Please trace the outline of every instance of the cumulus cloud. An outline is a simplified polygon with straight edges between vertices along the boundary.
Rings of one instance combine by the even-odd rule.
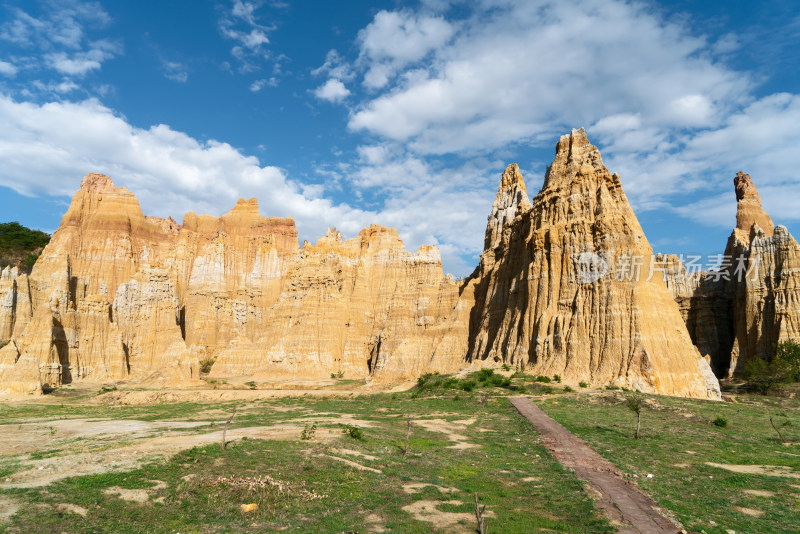
[[[451,25],[433,50],[424,38],[411,39],[419,48],[399,46],[393,56],[388,40],[384,50],[362,36],[360,57],[370,60],[363,82],[372,87],[384,64],[380,57],[398,58],[398,66],[430,52],[430,57],[401,74],[396,84],[363,105],[350,119],[349,128],[405,142],[417,153],[487,152],[514,143],[534,143],[572,126],[590,124],[606,116],[639,113],[641,122],[660,128],[714,126],[727,111],[743,101],[750,84],[747,77],[729,70],[710,59],[707,40],[690,35],[684,27],[661,19],[636,3],[581,0],[574,2],[487,2],[459,25]],[[374,25],[390,36],[389,24],[378,17],[362,32],[366,33]],[[419,20],[420,15],[380,13],[383,18]]]
[[[266,215],[294,217],[302,236],[311,240],[323,234],[328,226],[336,226],[351,235],[375,220],[376,214],[306,194],[279,168],[261,165],[257,158],[245,155],[226,143],[214,141],[199,141],[164,124],[144,129],[135,127],[95,100],[76,103],[52,102],[40,105],[16,101],[6,96],[0,96],[0,156],[4,164],[0,184],[26,195],[72,195],[87,172],[100,172],[110,175],[118,186],[125,186],[135,192],[146,214],[179,218],[188,210],[216,214],[233,207],[239,197],[259,197],[261,212]]]
[[[325,82],[325,83],[314,90],[314,95],[319,99],[335,103],[343,101],[346,97],[350,95],[350,92],[341,80],[331,78]]]
[[[364,77],[364,85],[375,90],[384,87],[398,70],[425,57],[428,53],[443,46],[453,35],[455,27],[441,17],[418,14],[408,11],[384,11],[377,12],[371,23],[359,32],[358,39],[361,52],[360,61],[368,65],[367,71]]]

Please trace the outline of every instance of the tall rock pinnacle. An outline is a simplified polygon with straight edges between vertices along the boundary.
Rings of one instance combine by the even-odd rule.
[[[504,225],[512,221],[519,212],[531,209],[531,204],[528,198],[524,181],[517,164],[510,164],[503,173],[497,195],[490,214],[488,220],[485,238],[484,250],[490,250],[500,245]]]
[[[770,217],[762,208],[759,194],[749,175],[739,171],[735,177],[734,182],[737,201],[737,223],[736,227],[748,236],[753,225],[756,224],[761,228],[766,236],[772,236],[774,232],[774,225]]]
[[[502,245],[492,254],[485,250],[480,265],[462,294],[474,294],[475,303],[470,323],[469,360],[504,362],[533,372],[595,383],[612,383],[651,392],[714,399],[720,398],[719,385],[709,366],[692,343],[677,306],[660,276],[649,276],[653,252],[622,189],[619,176],[606,170],[598,149],[589,142],[583,128],[560,137],[543,186],[526,212],[521,211],[503,228]],[[511,182],[505,175],[489,221],[502,211],[504,185]],[[495,234],[487,230],[487,244]]]

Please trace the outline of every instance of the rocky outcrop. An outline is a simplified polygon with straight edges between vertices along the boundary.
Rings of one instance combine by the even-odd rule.
[[[22,393],[51,388],[77,380],[135,380],[173,387],[191,385],[198,379],[199,359],[215,361],[213,376],[283,376],[317,378],[340,372],[351,378],[368,378],[381,382],[410,379],[430,370],[451,371],[459,368],[464,353],[436,353],[437,344],[450,330],[446,324],[458,301],[458,287],[452,279],[443,276],[438,249],[423,246],[415,253],[408,252],[394,230],[374,225],[345,243],[334,229],[316,243],[299,249],[293,220],[261,217],[256,199],[240,200],[230,212],[219,217],[187,213],[182,225],[173,220],[144,216],[134,195],[101,174],[88,174],[30,277],[7,270],[0,278],[0,339],[13,340],[0,354],[0,391]]]
[[[775,344],[788,340],[800,340],[800,247],[784,226],[775,226],[767,213],[763,210],[757,189],[749,175],[739,171],[733,180],[737,202],[736,225],[728,241],[720,268],[716,271],[696,273],[687,276],[679,261],[674,259],[675,267],[668,275],[668,285],[682,312],[693,341],[702,353],[710,356],[715,373],[720,377],[728,377],[741,372],[747,362],[754,358],[768,359],[773,355]]]
[[[88,174],[30,276],[8,271],[0,276],[0,338],[10,341],[0,352],[0,392],[25,394],[80,380],[126,380],[166,387],[185,387],[198,383],[200,362],[211,365],[211,377],[232,377],[318,379],[335,374],[382,383],[413,379],[426,372],[452,372],[464,367],[508,363],[533,372],[601,384],[611,383],[658,393],[705,398],[719,398],[718,383],[696,349],[662,278],[648,276],[652,252],[615,174],[611,175],[581,129],[561,138],[543,187],[531,204],[518,166],[510,165],[504,173],[487,223],[484,252],[475,273],[461,284],[443,275],[438,249],[426,246],[408,252],[395,230],[373,224],[346,242],[334,228],[316,242],[299,247],[293,219],[261,217],[256,199],[240,200],[231,211],[219,217],[186,213],[183,222],[144,216],[134,195],[101,174]]]
[[[487,230],[487,246],[469,283],[475,296],[469,328],[469,358],[473,361],[505,362],[535,372],[597,383],[613,383],[652,392],[703,398],[719,398],[719,386],[708,365],[693,345],[677,308],[661,278],[648,276],[653,253],[621,187],[620,176],[609,174],[596,147],[590,144],[582,128],[560,138],[554,161],[546,173],[544,185],[531,204],[520,196],[513,197],[516,205],[508,206],[507,186],[501,185],[495,204],[515,215],[498,233],[494,209]],[[513,183],[521,182],[517,169],[510,167],[503,176],[515,175]],[[497,246],[489,237],[500,235]]]

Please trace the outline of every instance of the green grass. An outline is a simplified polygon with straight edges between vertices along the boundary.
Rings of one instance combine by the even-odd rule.
[[[724,534],[729,529],[738,532],[796,532],[800,511],[800,479],[754,474],[737,473],[706,464],[769,465],[788,467],[800,475],[800,435],[800,403],[794,400],[756,396],[739,396],[736,402],[715,402],[648,396],[649,404],[642,412],[642,439],[634,440],[636,417],[625,405],[624,394],[608,392],[599,395],[535,400],[547,413],[582,438],[597,451],[613,462],[663,507],[673,512],[688,531]],[[788,443],[782,442],[770,425],[769,415],[774,419]],[[754,509],[764,512],[759,518],[750,516],[735,507]],[[771,498],[749,494],[743,490],[769,491],[775,494]],[[714,425],[720,418],[728,421],[726,426]]]
[[[304,532],[369,532],[368,516],[375,516],[387,531],[410,533],[446,532],[474,528],[474,492],[495,516],[487,520],[491,531],[507,533],[548,532],[611,532],[611,528],[595,509],[579,481],[546,453],[532,427],[512,409],[506,398],[481,398],[461,392],[460,400],[438,397],[412,399],[410,394],[380,395],[356,398],[297,398],[241,403],[232,427],[314,418],[317,422],[317,435],[331,429],[336,436],[333,442],[293,440],[287,441],[246,439],[234,441],[226,452],[218,444],[186,450],[169,459],[133,471],[69,478],[42,488],[6,490],[21,505],[7,531],[11,533],[67,532],[258,532],[284,530]],[[461,504],[438,504],[439,511],[469,514],[460,526],[438,529],[402,509],[416,501],[457,501]],[[466,441],[480,446],[455,450],[448,434],[413,424],[408,455],[402,457],[401,446],[405,439],[407,413],[416,421],[426,418],[451,422],[475,419],[472,424],[457,424]],[[230,406],[199,405],[102,408],[103,414],[177,417],[213,409],[225,414]],[[323,414],[351,414],[363,431],[362,440],[341,433],[340,425]],[[147,503],[128,502],[103,491],[115,487],[150,491]],[[282,491],[272,487],[248,489],[241,479],[257,480],[267,476],[284,484]],[[448,494],[427,485],[414,494],[403,490],[404,484],[427,483],[456,490]],[[88,510],[87,518],[56,509],[66,502]],[[378,473],[357,469],[330,457],[342,457],[382,472]],[[259,511],[244,516],[238,508],[241,503],[259,503]],[[5,418],[23,417],[23,407],[5,408]],[[40,407],[41,415],[52,418],[58,407]],[[377,459],[342,454],[342,448],[373,456]],[[74,415],[82,407],[64,407]],[[231,482],[219,477],[239,477]]]

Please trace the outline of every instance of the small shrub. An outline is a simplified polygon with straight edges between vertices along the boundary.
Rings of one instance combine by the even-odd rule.
[[[477,383],[473,380],[466,380],[461,382],[461,389],[467,392],[470,392],[474,390],[477,385]]]
[[[411,396],[410,398],[413,399],[417,399],[419,396],[420,395],[416,392],[414,392]]]
[[[549,395],[554,393],[554,389],[553,388],[549,386],[545,386],[542,390],[542,393],[546,395]]]
[[[536,382],[547,383],[551,383],[551,379],[549,377],[541,375],[539,375],[534,378],[535,383]]]
[[[560,375],[556,374],[555,374],[553,378],[553,380],[557,383],[561,383],[561,379]]]
[[[606,390],[617,390],[621,389],[617,386],[607,385],[605,387]]]
[[[251,390],[255,390],[257,387],[256,383],[253,381],[249,381],[244,384],[248,386]]]
[[[504,363],[501,367],[503,371],[510,371],[511,367],[508,364]]]
[[[563,392],[568,393],[575,391],[569,386],[567,385],[563,387]]]
[[[517,392],[523,394],[527,393],[527,389],[525,385],[521,385],[517,388]]]
[[[712,422],[715,426],[723,428],[727,427],[728,422],[726,418],[722,417],[718,417]]]
[[[215,358],[208,357],[203,359],[199,361],[200,370],[201,374],[206,374],[210,373],[212,367],[215,362]]]
[[[454,389],[458,388],[459,384],[459,380],[453,377],[449,377],[442,385],[442,387],[449,389]]]
[[[483,382],[488,382],[493,378],[494,374],[494,369],[481,369],[477,374],[478,381]]]
[[[363,440],[363,432],[360,427],[349,424],[343,427],[342,432],[350,437],[350,438],[358,440]]]
[[[98,391],[97,396],[102,395],[109,392],[117,391],[117,389],[116,385],[112,385],[110,386],[104,386]]]
[[[584,381],[580,381],[579,383],[579,387],[582,388],[588,388],[589,386],[589,384],[588,383]]]
[[[452,399],[453,401],[457,401],[460,400],[460,397],[457,393]]]
[[[340,379],[344,377],[344,374],[342,370],[339,370],[336,374],[336,378],[338,378]]]
[[[316,423],[310,424],[307,423],[304,428],[301,434],[301,440],[311,440],[314,436],[317,429]]]
[[[331,380],[332,379],[335,379],[336,378],[336,374],[332,372],[330,375]]]

